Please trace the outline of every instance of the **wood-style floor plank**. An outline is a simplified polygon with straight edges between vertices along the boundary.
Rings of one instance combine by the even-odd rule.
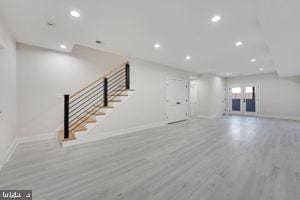
[[[192,119],[188,121],[93,142],[61,149],[57,140],[48,140],[20,145],[10,161],[4,167],[0,173],[0,189],[32,189],[34,200],[103,200],[211,200],[300,200],[300,122],[294,121],[236,116],[228,116],[212,120],[202,119]]]

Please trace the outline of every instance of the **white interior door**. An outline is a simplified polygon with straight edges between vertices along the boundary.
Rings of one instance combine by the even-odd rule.
[[[188,111],[188,91],[187,82],[188,81],[174,78],[168,78],[167,83],[167,95],[166,93],[167,101],[167,113],[166,111],[167,117],[167,122],[170,123],[181,121],[187,119]]]
[[[198,94],[198,84],[191,82],[190,83],[190,99],[189,112],[190,116],[196,116],[197,114],[197,110]]]
[[[4,84],[5,84],[4,80],[5,76],[4,77],[5,65],[5,60],[4,49],[0,47],[0,166],[4,164],[5,158],[5,154],[6,154],[4,146],[4,115],[3,111],[4,107]]]

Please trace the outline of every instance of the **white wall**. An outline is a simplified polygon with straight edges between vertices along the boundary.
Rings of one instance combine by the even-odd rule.
[[[225,97],[225,93],[226,81],[224,78],[214,75],[208,74],[207,74],[199,76],[197,81],[198,85],[198,115],[203,117],[212,118],[220,116],[224,113],[225,103],[224,104]]]
[[[19,96],[18,103],[20,112],[19,117],[19,130],[20,136],[26,136],[35,135],[53,132],[58,127],[63,123],[63,98],[56,98],[57,94],[62,94],[77,91],[82,87],[106,73],[113,67],[119,66],[128,59],[121,56],[116,55],[81,47],[76,47],[71,54],[66,54],[45,49],[24,45],[18,45],[18,81]],[[131,78],[132,83],[137,93],[105,120],[102,125],[92,131],[94,132],[105,132],[156,123],[160,123],[165,121],[165,89],[167,76],[171,76],[188,79],[189,73],[161,65],[139,60],[134,58],[130,60],[132,73]]]
[[[166,85],[167,77],[173,77],[187,80],[188,81],[190,73],[158,64],[145,61],[133,58],[130,60],[132,82],[131,86],[136,90],[135,94],[124,104],[117,109],[114,113],[106,118],[103,124],[92,130],[90,134],[99,134],[107,132],[143,126],[145,127],[160,124],[166,124]]]
[[[191,117],[193,117],[197,116],[198,112],[198,81],[196,80],[191,80],[190,83],[190,98],[189,113]]]
[[[17,45],[18,71],[18,87],[19,125],[19,136],[27,136],[39,134],[43,134],[52,132],[62,124],[63,114],[63,94],[69,94],[78,90],[95,80],[99,78],[110,70],[119,66],[124,63],[127,59],[121,56],[94,50],[76,45],[71,54],[67,54],[46,49],[19,44]]]
[[[260,113],[259,115],[263,116],[285,118],[296,119],[300,119],[300,77],[281,78],[275,73],[268,74],[254,75],[248,76],[228,78],[227,81],[227,85],[236,84],[243,84],[260,83]]]
[[[4,63],[2,61],[2,67],[4,65],[4,74],[2,71],[0,83],[2,90],[0,93],[1,102],[0,108],[2,111],[2,117],[4,121],[2,129],[4,129],[4,134],[0,135],[1,144],[0,153],[0,165],[3,164],[3,159],[7,158],[9,149],[13,143],[17,135],[17,92],[16,81],[17,83],[16,76],[16,47],[14,38],[12,37],[5,24],[0,20],[0,45],[3,49],[2,50],[4,57]]]

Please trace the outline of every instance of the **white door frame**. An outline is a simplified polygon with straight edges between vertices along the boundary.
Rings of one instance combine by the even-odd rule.
[[[168,112],[167,114],[168,102],[167,96],[168,84],[170,79],[175,80],[184,81],[186,84],[186,92],[187,104],[186,113],[187,111],[186,119],[183,120],[187,120],[189,117],[189,80],[187,79],[179,78],[177,77],[167,76],[166,80],[165,95],[166,108],[165,109],[165,115],[166,123],[173,123],[168,120]]]
[[[240,115],[254,116],[258,116],[260,113],[260,106],[261,88],[259,83],[252,83],[246,82],[244,83],[236,84],[232,84],[228,85],[227,90],[227,96],[228,100],[227,105],[227,114]],[[236,87],[241,87],[242,97],[243,99],[245,96],[245,90],[244,92],[246,86],[255,86],[257,90],[255,94],[256,94],[255,103],[256,108],[256,112],[246,112],[246,103],[242,101],[241,102],[241,111],[232,111],[231,108],[232,104],[231,97],[231,88]]]

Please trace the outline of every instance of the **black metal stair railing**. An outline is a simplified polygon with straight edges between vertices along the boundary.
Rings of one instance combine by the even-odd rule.
[[[112,101],[121,93],[126,90],[130,89],[130,66],[128,62],[126,62],[119,68],[114,70],[108,74],[95,81],[84,88],[72,95],[64,95],[64,139],[69,139],[70,133],[74,131],[82,124],[101,109],[107,107],[111,101]]]

